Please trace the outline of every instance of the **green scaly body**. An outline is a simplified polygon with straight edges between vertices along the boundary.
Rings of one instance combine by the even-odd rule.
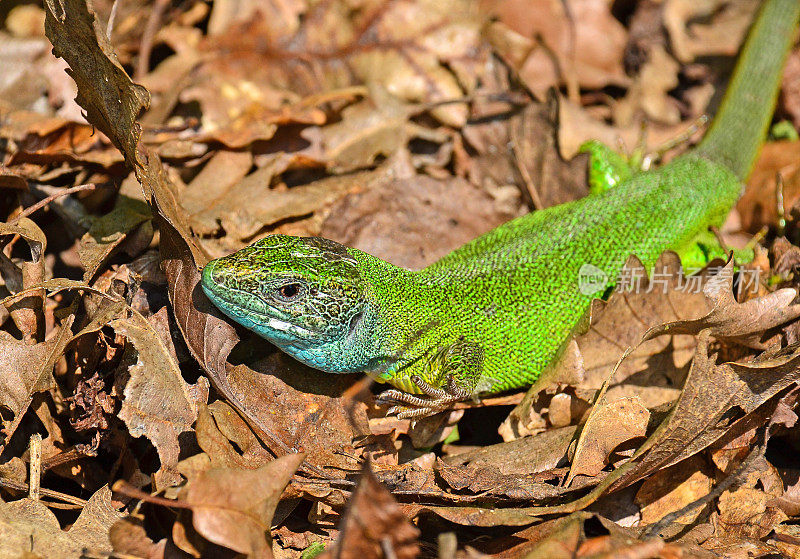
[[[765,3],[748,39],[720,110],[699,147],[656,170],[636,173],[597,195],[522,216],[467,244],[419,272],[406,271],[367,254],[324,239],[271,236],[205,267],[202,287],[215,304],[235,320],[259,333],[299,360],[326,372],[366,371],[406,392],[425,392],[430,398],[400,400],[431,412],[470,395],[506,390],[531,384],[552,361],[594,297],[613,285],[629,255],[636,254],[649,269],[665,249],[689,253],[709,226],[720,226],[736,201],[766,133],[777,94],[782,65],[800,13],[798,0],[771,0]],[[583,293],[578,280],[584,265],[591,265],[608,279],[596,292]]]

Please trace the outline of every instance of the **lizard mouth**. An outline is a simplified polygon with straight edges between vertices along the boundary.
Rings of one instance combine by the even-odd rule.
[[[269,308],[260,297],[246,291],[227,286],[218,280],[214,273],[213,261],[203,269],[201,287],[206,295],[223,313],[239,322],[246,327],[280,345],[291,342],[286,337],[302,340],[319,339],[325,337],[322,333],[312,330],[276,316],[278,312],[271,314],[255,308],[257,305],[249,305],[247,301],[252,301],[263,307]]]

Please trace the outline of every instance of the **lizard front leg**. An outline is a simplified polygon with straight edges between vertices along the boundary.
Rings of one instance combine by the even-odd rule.
[[[480,380],[484,361],[484,349],[477,343],[461,338],[455,342],[442,347],[426,361],[423,375],[411,375],[410,379],[423,395],[419,396],[395,389],[385,391],[378,396],[378,402],[392,405],[387,414],[391,415],[396,414],[399,419],[417,419],[449,409],[453,404],[473,396]]]

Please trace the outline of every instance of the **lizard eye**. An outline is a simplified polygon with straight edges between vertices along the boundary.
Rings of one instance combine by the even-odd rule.
[[[286,302],[292,302],[297,300],[303,296],[305,292],[304,287],[298,283],[290,283],[281,286],[275,290],[274,294],[276,299]]]

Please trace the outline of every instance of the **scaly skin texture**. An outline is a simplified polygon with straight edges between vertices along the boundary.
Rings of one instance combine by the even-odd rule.
[[[725,100],[708,134],[696,149],[655,170],[631,174],[585,198],[520,217],[468,243],[422,271],[412,272],[326,239],[270,236],[227,257],[211,261],[203,271],[203,290],[224,313],[314,368],[333,373],[365,371],[407,393],[425,394],[421,398],[390,390],[386,398],[408,407],[401,414],[411,418],[447,408],[452,402],[481,393],[494,393],[531,384],[554,359],[592,299],[613,286],[628,256],[635,253],[649,269],[665,249],[690,253],[710,226],[720,226],[740,193],[770,121],[782,66],[800,11],[798,0],[769,0],[752,29]],[[579,277],[584,264],[605,275],[594,291],[580,290]],[[602,162],[592,166],[604,172]]]

